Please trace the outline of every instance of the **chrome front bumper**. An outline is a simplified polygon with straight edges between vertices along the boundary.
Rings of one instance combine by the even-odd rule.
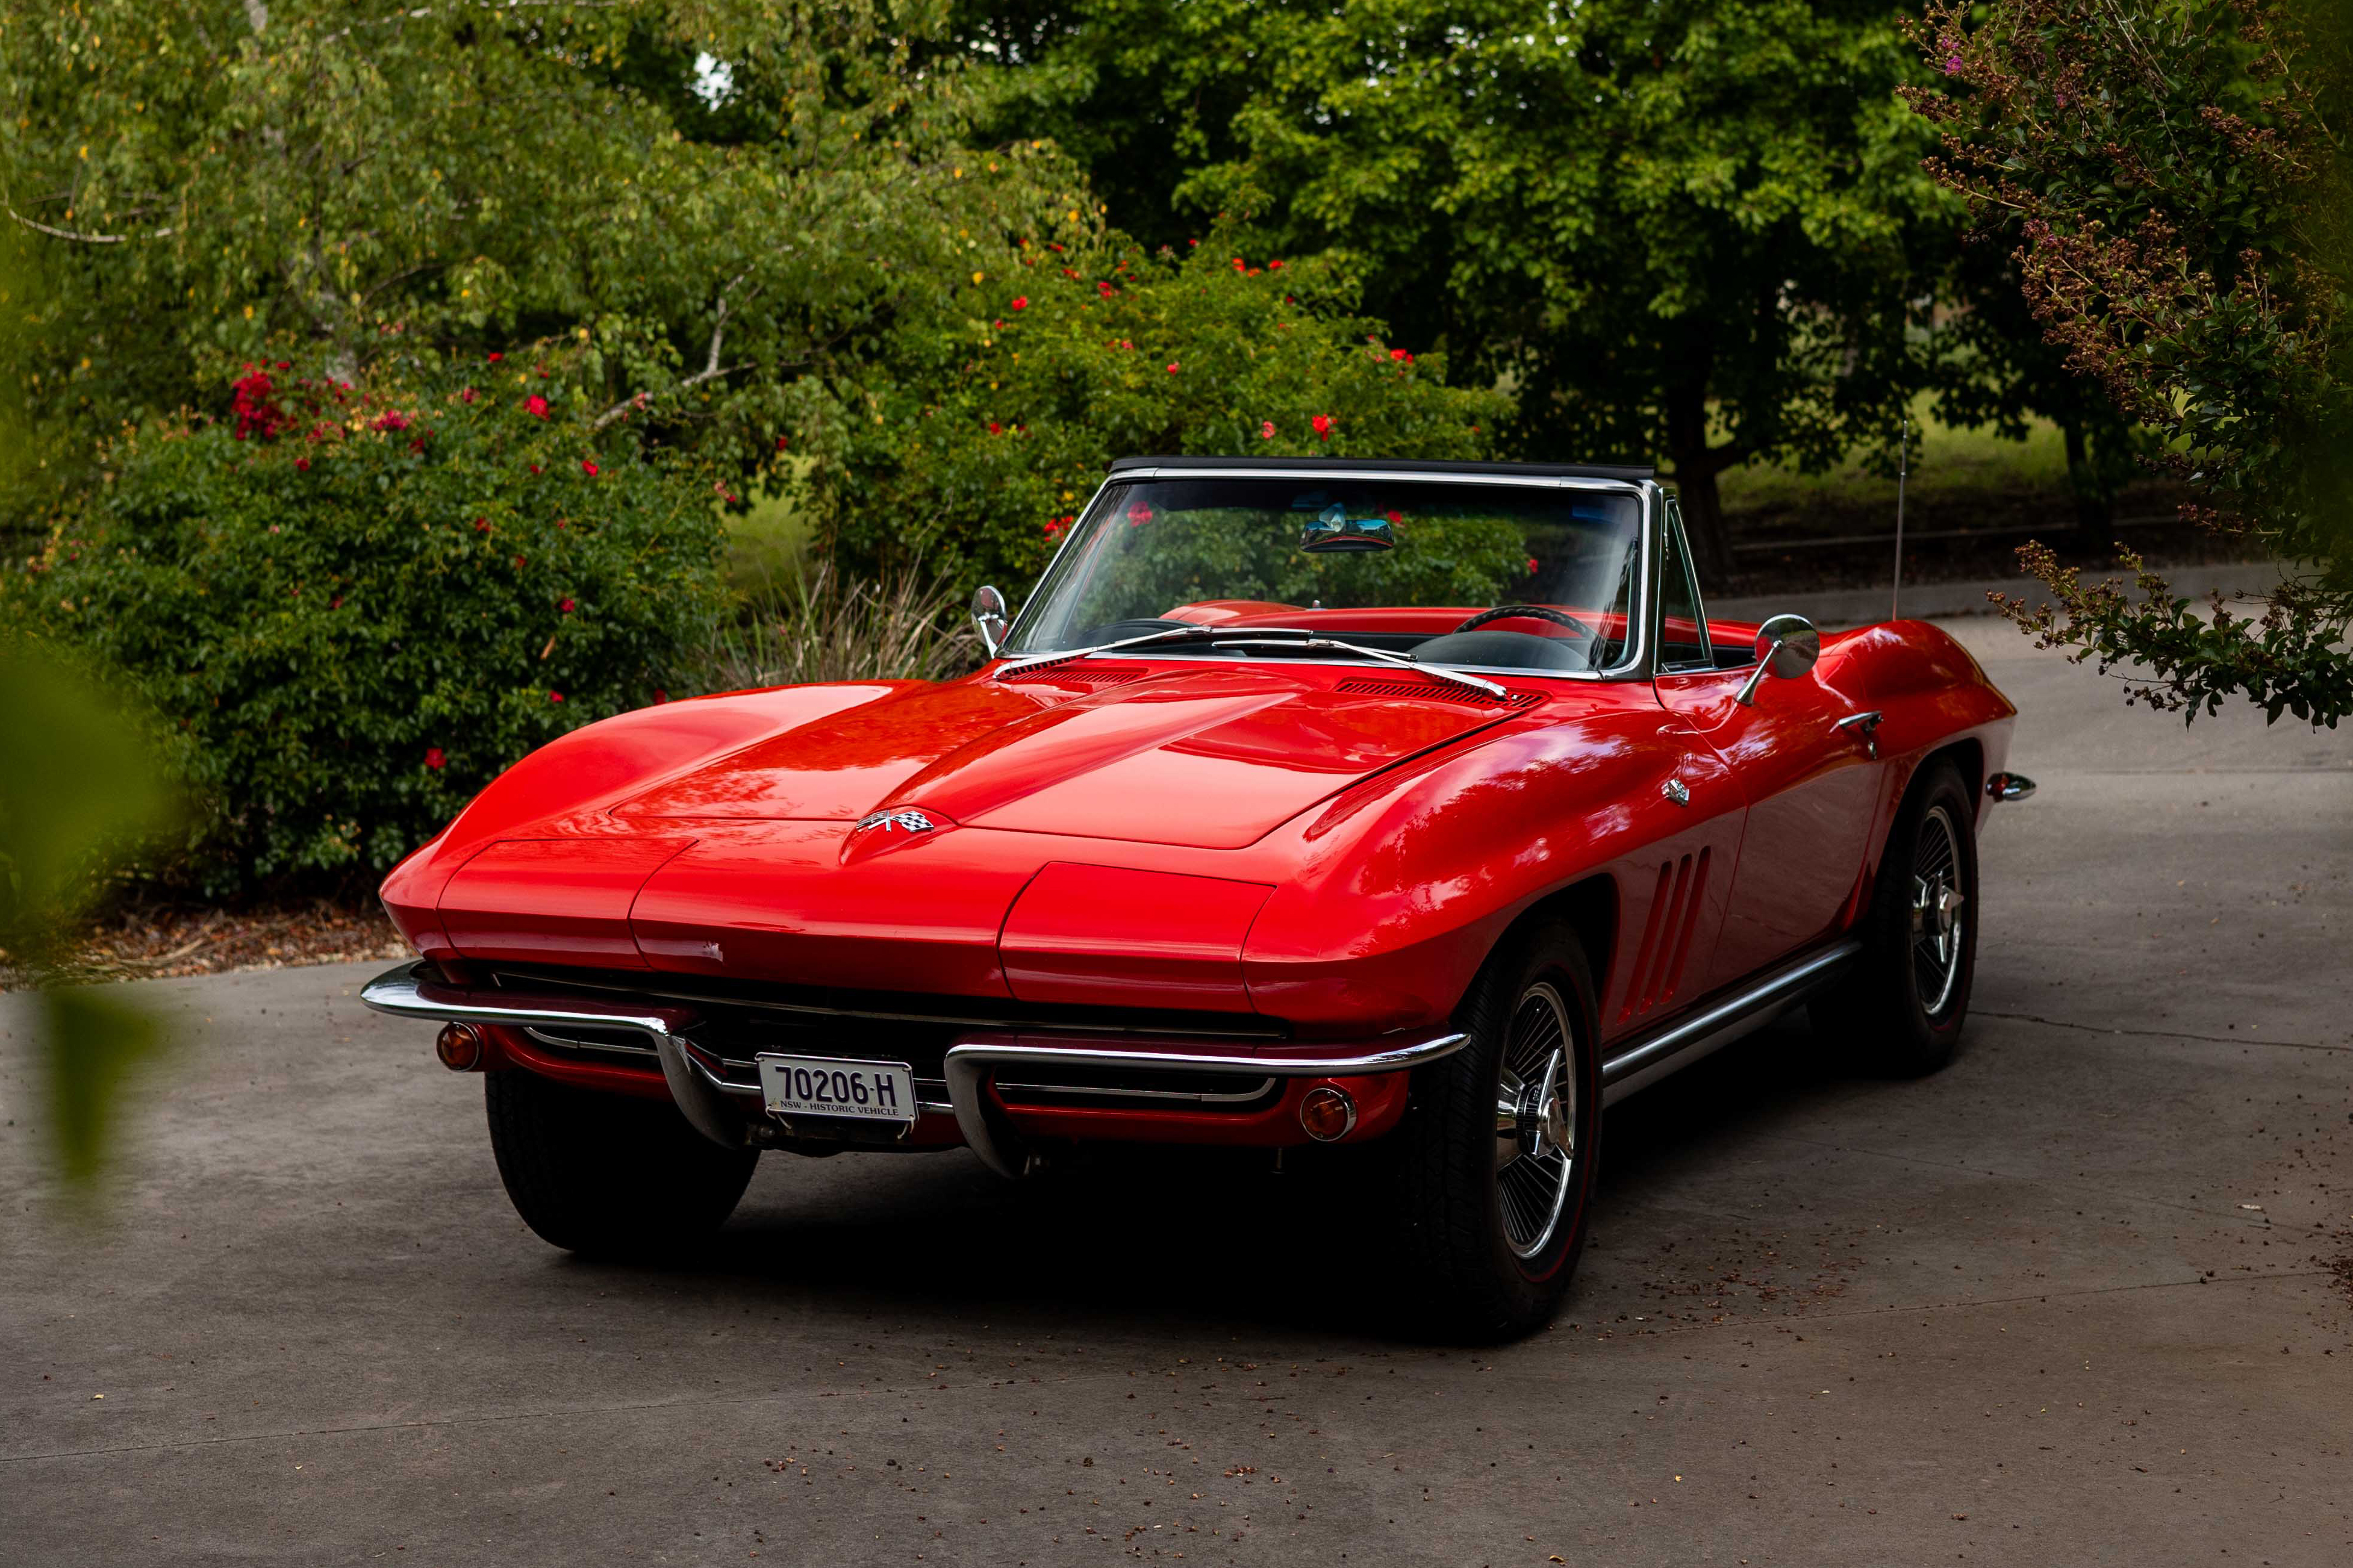
[[[965,1141],[989,1167],[1008,1176],[1019,1174],[1024,1160],[988,1107],[985,1083],[1005,1067],[1228,1074],[1247,1079],[1347,1077],[1407,1070],[1449,1057],[1469,1042],[1464,1033],[1445,1029],[1393,1035],[1371,1042],[1303,1045],[1269,1041],[979,1030],[963,1036],[945,1051],[944,1070],[954,1116]],[[526,1027],[623,1029],[640,1033],[653,1047],[672,1097],[691,1125],[716,1142],[741,1148],[753,1124],[733,1101],[744,1093],[699,1061],[683,1035],[698,1019],[687,1005],[620,996],[611,1000],[558,993],[471,989],[440,981],[426,961],[417,960],[388,972],[362,988],[361,1000],[374,1009],[400,1017]]]

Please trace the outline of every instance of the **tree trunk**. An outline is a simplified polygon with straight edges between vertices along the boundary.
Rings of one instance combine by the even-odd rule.
[[[1669,456],[1679,492],[1685,530],[1702,581],[1703,592],[1725,592],[1734,569],[1716,477],[1725,463],[1725,452],[1708,446],[1706,436],[1706,383],[1703,376],[1669,389],[1665,404]]]
[[[2113,521],[2114,500],[2091,458],[2086,433],[2081,422],[2070,419],[2062,423],[2070,486],[2073,495],[2076,526],[2088,539],[2095,535],[2105,544]]]

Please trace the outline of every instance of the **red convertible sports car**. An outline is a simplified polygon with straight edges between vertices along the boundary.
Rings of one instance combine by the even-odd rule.
[[[1948,1058],[1967,1013],[1976,947],[1977,830],[1989,805],[2032,789],[2004,768],[2014,710],[1954,640],[1917,621],[1822,637],[1796,616],[1749,625],[1706,616],[1674,497],[1643,468],[1152,457],[1116,461],[1018,616],[992,587],[975,595],[988,661],[963,679],[802,685],[679,701],[590,724],[525,757],[386,879],[383,900],[421,957],[365,988],[379,1010],[442,1022],[438,1054],[453,1069],[483,1071],[496,1161],[522,1218],[559,1247],[640,1252],[716,1228],[737,1203],[759,1153],[966,1149],[1008,1177],[1113,1142],[1332,1149],[1382,1181],[1400,1278],[1452,1331],[1504,1335],[1540,1324],[1564,1290],[1588,1233],[1605,1107],[1798,1005],[1883,1071],[1919,1074]]]

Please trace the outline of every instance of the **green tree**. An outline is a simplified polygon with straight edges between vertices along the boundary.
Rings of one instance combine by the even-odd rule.
[[[818,425],[831,371],[907,310],[930,308],[990,268],[1009,227],[1028,228],[1072,206],[1051,153],[1025,146],[978,154],[963,142],[968,72],[913,68],[910,39],[940,22],[927,0],[653,0],[632,5],[423,4],[366,8],[324,0],[83,0],[70,7],[9,0],[0,22],[6,220],[41,242],[46,282],[26,372],[50,446],[49,493],[74,488],[93,439],[186,405],[212,406],[240,363],[289,358],[361,384],[386,356],[552,340],[587,350],[581,373],[602,397],[596,419],[632,423],[750,470],[782,424]]]
[[[1841,0],[1598,0],[1571,8],[1517,0],[1431,7],[1408,0],[1334,5],[1244,1],[1075,0],[1050,10],[981,3],[959,11],[961,36],[973,57],[1008,65],[994,98],[997,123],[1066,140],[1101,188],[1142,209],[1165,199],[1180,214],[1246,217],[1278,253],[1344,255],[1366,279],[1365,305],[1415,349],[1446,345],[1458,378],[1513,387],[1518,412],[1504,439],[1519,455],[1577,458],[1664,454],[1682,487],[1696,544],[1718,571],[1728,564],[1715,478],[1745,460],[1834,461],[1858,442],[1890,438],[1907,388],[1925,383],[1926,304],[1949,252],[1957,208],[1918,168],[1927,142],[1894,91],[1925,75],[1879,6]],[[1149,237],[1166,218],[1114,205],[1115,215]]]
[[[1913,101],[1943,135],[1936,176],[1972,202],[1981,224],[2010,243],[2027,306],[2068,367],[2165,439],[2163,464],[2203,492],[2194,512],[2307,568],[2244,614],[2217,599],[2202,616],[2127,554],[2143,593],[2137,600],[2113,585],[2087,588],[2039,544],[2024,559],[2058,597],[2056,607],[2009,604],[2013,618],[2043,640],[2108,668],[2138,666],[2133,697],[2195,717],[2234,694],[2321,724],[2353,710],[2353,204],[2344,138],[2353,102],[2353,32],[2344,6],[2323,0],[2126,0],[2094,8],[2052,0],[1936,1],[1914,31],[1939,80]]]

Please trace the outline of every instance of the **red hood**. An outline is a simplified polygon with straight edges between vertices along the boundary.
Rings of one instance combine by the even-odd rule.
[[[1274,666],[1161,672],[1092,664],[1085,675],[1102,688],[1076,697],[1045,672],[1032,681],[980,680],[911,688],[774,735],[616,805],[612,815],[645,830],[678,831],[693,819],[854,820],[887,807],[920,807],[966,826],[1216,848],[1238,848],[1367,774],[1499,721],[1512,707],[1455,699],[1420,674],[1369,674],[1328,684],[1329,671],[1287,672]]]

